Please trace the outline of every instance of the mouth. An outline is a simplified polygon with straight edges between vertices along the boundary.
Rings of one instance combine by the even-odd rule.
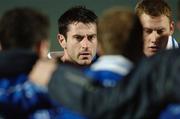
[[[80,54],[79,52],[79,56],[82,58],[80,59],[89,59],[91,57],[91,53],[87,52],[82,52]]]
[[[160,47],[156,46],[152,46],[148,48],[153,52],[155,52],[159,51]]]
[[[83,52],[79,53],[79,55],[90,55],[90,53],[88,52]]]

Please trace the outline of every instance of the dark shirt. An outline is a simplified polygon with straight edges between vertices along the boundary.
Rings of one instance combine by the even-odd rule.
[[[75,68],[69,67],[59,67],[52,77],[49,84],[49,91],[54,98],[62,104],[70,108],[80,112],[89,116],[96,119],[155,119],[159,118],[160,113],[169,105],[175,103],[180,103],[180,92],[179,94],[180,82],[179,72],[180,66],[180,49],[170,50],[161,52],[154,56],[148,59],[144,59],[130,74],[115,87],[106,89],[107,88],[100,88],[93,84],[92,80],[88,79],[83,73]],[[66,90],[66,95],[63,95],[63,90]],[[62,73],[61,77],[60,79],[58,73]],[[69,69],[72,72],[68,72]],[[173,118],[172,114],[170,118]],[[180,112],[177,114],[180,115]]]

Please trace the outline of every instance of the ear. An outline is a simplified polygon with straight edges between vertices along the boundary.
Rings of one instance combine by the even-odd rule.
[[[171,36],[174,32],[174,29],[175,25],[174,21],[171,21],[170,24],[170,34]]]
[[[66,40],[64,36],[65,35],[59,34],[57,36],[58,41],[60,45],[63,49],[66,49]]]

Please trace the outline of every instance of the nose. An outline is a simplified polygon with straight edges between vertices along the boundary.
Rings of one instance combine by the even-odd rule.
[[[156,43],[158,40],[159,35],[158,34],[156,31],[153,31],[151,35],[151,42]]]
[[[85,37],[81,42],[81,44],[82,48],[88,48],[89,44],[89,40]]]

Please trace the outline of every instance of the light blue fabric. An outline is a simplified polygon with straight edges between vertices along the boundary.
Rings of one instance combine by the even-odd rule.
[[[88,75],[91,79],[96,81],[100,84],[105,87],[112,87],[116,85],[117,81],[121,80],[123,77],[127,75],[133,66],[133,64],[126,58],[120,55],[107,55],[99,57],[99,58],[90,68],[85,71],[86,75]]]

